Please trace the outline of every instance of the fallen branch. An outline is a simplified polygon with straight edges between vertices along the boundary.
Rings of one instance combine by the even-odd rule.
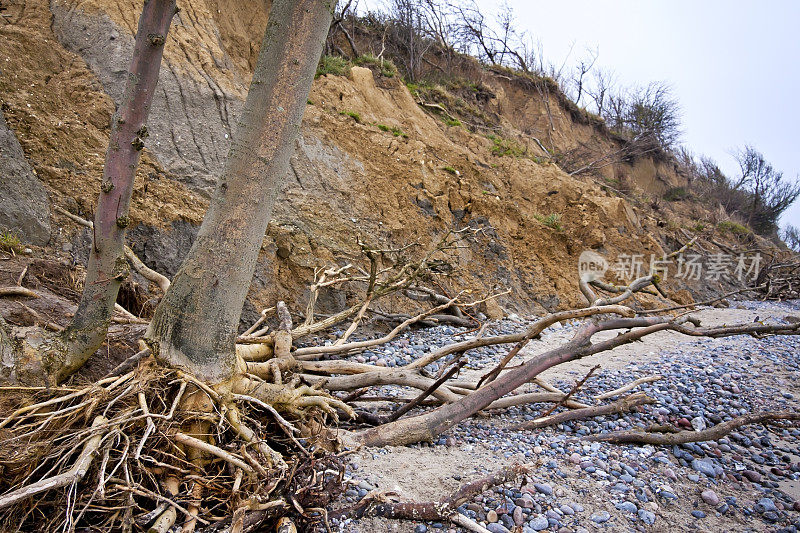
[[[655,403],[655,400],[647,396],[643,393],[636,393],[634,394],[606,405],[577,409],[539,418],[519,424],[514,429],[534,429],[559,424],[568,421],[589,418],[611,414],[618,414],[631,411],[639,405]]]
[[[659,375],[654,375],[640,378],[624,386],[614,390],[593,397],[597,400],[605,400],[629,391],[642,384],[654,382],[663,379],[663,376]]]
[[[302,348],[298,348],[294,353],[295,358],[299,360],[306,360],[313,357],[325,354],[334,354],[345,353],[358,350],[362,350],[374,346],[384,344],[390,341],[406,328],[430,315],[447,308],[455,302],[458,296],[447,302],[408,319],[393,329],[393,330],[383,337],[376,339],[329,346],[321,346]]]
[[[600,365],[596,365],[592,367],[586,375],[574,385],[564,398],[563,402],[568,400],[578,391],[594,372],[600,368]],[[539,417],[539,419],[545,418],[558,408],[562,404],[562,400],[552,406]]]
[[[700,302],[696,302],[689,304],[675,306],[664,308],[638,311],[637,314],[643,315],[646,314],[654,314],[667,312],[700,306],[709,305],[732,296],[745,292],[761,290],[768,285],[765,283],[755,287],[750,287],[729,292],[720,296]]]
[[[450,368],[445,374],[413,400],[402,406],[389,416],[387,418],[386,422],[391,422],[397,419],[415,407],[429,396],[445,382],[462,368],[468,362],[462,359],[455,365]]]
[[[741,426],[779,420],[785,420],[796,421],[800,420],[800,412],[763,412],[744,415],[716,425],[701,431],[684,431],[668,434],[634,430],[615,432],[585,437],[587,440],[616,443],[639,443],[657,445],[670,445],[717,440],[724,437]]]
[[[625,316],[633,316],[633,311],[626,306],[617,305],[613,306],[600,306],[589,308],[563,311],[551,314],[539,319],[530,326],[527,331],[514,334],[486,337],[477,336],[471,339],[443,347],[409,364],[406,368],[422,368],[448,355],[490,345],[514,343],[533,338],[550,326],[558,322],[602,314],[619,314]]]

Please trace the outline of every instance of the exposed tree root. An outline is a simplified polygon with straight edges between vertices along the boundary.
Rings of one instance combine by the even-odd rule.
[[[134,523],[151,531],[167,531],[178,524],[187,532],[196,526],[213,528],[213,516],[237,517],[231,527],[274,521],[296,507],[286,505],[285,493],[293,496],[300,506],[317,507],[316,498],[333,498],[341,485],[340,472],[336,457],[315,446],[316,438],[312,432],[304,445],[280,428],[325,427],[318,422],[329,413],[335,415],[332,405],[349,411],[349,407],[318,390],[291,382],[281,386],[253,382],[247,378],[237,378],[235,388],[248,391],[252,396],[231,394],[229,385],[214,388],[202,387],[183,373],[162,368],[149,359],[144,359],[136,371],[104,379],[83,389],[14,388],[39,400],[16,410],[0,421],[0,466],[4,475],[0,483],[5,493],[0,498],[0,529],[6,531],[87,528],[97,531],[130,530]],[[305,525],[319,519],[311,514],[299,518]]]
[[[84,477],[99,447],[103,437],[103,432],[99,429],[105,427],[108,421],[102,416],[98,415],[92,423],[92,433],[72,467],[60,474],[51,477],[45,478],[0,497],[0,509],[13,505],[20,501],[34,496],[40,493],[80,482]]]
[[[20,296],[32,298],[39,298],[39,295],[35,291],[19,286],[15,286],[11,287],[0,287],[0,297],[11,296]]]
[[[342,315],[316,322],[311,300],[305,322],[296,328],[283,301],[275,306],[280,324],[270,333],[265,325],[268,309],[238,340],[234,377],[213,386],[181,370],[166,369],[153,361],[149,349],[142,349],[97,383],[81,388],[12,387],[34,398],[0,421],[0,451],[0,528],[91,529],[101,531],[142,529],[165,533],[179,527],[184,531],[243,532],[275,527],[279,519],[290,515],[301,526],[326,523],[324,507],[343,487],[339,460],[333,453],[339,441],[326,427],[341,416],[357,417],[350,403],[379,402],[403,404],[392,411],[359,411],[353,432],[343,434],[350,442],[362,445],[393,445],[433,439],[460,421],[477,413],[530,403],[553,403],[542,417],[519,426],[530,429],[588,417],[625,412],[652,400],[641,391],[606,405],[591,406],[571,398],[591,373],[565,393],[538,377],[544,369],[632,342],[655,332],[671,330],[685,335],[714,337],[744,335],[800,334],[800,324],[745,324],[707,328],[690,316],[638,316],[629,306],[598,304],[623,300],[654,281],[644,277],[626,288],[597,286],[619,295],[583,309],[564,311],[541,317],[519,333],[486,337],[483,327],[475,336],[440,348],[398,369],[337,359],[387,344],[406,328],[447,311],[461,321],[462,308],[474,306],[412,284],[419,270],[389,274],[378,268],[377,252],[370,249],[371,267],[360,279],[369,285],[367,299]],[[389,289],[415,291],[438,305],[407,318],[385,336],[367,341],[349,341],[375,298]],[[481,526],[454,511],[466,493],[488,483],[499,484],[511,470],[466,487],[443,502],[363,502],[342,514],[447,520],[474,531],[484,531]],[[744,424],[780,419],[798,420],[800,415],[789,413],[765,413],[739,418],[700,432],[682,432],[671,435],[631,432],[590,437],[595,440],[668,444],[717,438]],[[588,318],[569,342],[509,367],[524,346],[557,321]],[[472,349],[494,345],[510,345],[509,353],[478,382],[455,378]],[[292,341],[300,334],[347,318],[353,321],[332,345],[293,348]],[[407,398],[365,396],[371,388],[386,385],[409,387],[420,392]],[[650,375],[595,397],[607,400],[662,377]],[[328,271],[316,280],[317,289],[341,281],[348,268]],[[538,384],[545,392],[515,394],[528,383]],[[615,331],[617,335],[592,341],[597,333]],[[572,410],[549,415],[561,405]],[[0,349],[9,344],[3,336]],[[283,523],[290,531],[294,522]]]

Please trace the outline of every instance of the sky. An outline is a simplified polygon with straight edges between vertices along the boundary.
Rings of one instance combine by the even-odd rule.
[[[540,40],[545,60],[560,65],[569,54],[568,64],[572,64],[590,48],[600,50],[595,67],[613,70],[622,85],[646,84],[652,80],[669,83],[682,108],[683,143],[694,152],[712,157],[728,175],[735,176],[739,169],[731,153],[747,144],[754,147],[787,178],[797,179],[800,174],[800,108],[796,93],[800,87],[800,39],[797,28],[800,21],[800,0],[745,1],[691,0],[573,0],[541,2],[506,0],[516,17],[518,27]],[[781,223],[800,227],[800,203],[796,203],[782,216]],[[502,1],[478,0],[485,13],[494,13]]]

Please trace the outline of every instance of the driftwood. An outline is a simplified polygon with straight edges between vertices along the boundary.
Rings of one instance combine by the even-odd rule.
[[[595,400],[605,400],[629,391],[643,384],[658,381],[664,378],[660,375],[654,375],[640,378],[632,382],[617,389],[601,394],[595,396]]]
[[[593,374],[597,370],[600,368],[600,365],[596,365],[589,370],[589,371],[582,379],[577,382],[565,396],[563,400],[553,405],[540,416],[539,419],[545,418],[549,415],[565,402],[569,400],[585,383]]]
[[[586,440],[616,443],[638,443],[658,445],[670,445],[717,440],[724,437],[741,426],[780,420],[800,421],[800,412],[762,412],[744,415],[716,425],[701,431],[682,431],[675,433],[659,433],[635,430],[623,431],[585,437]]]
[[[534,429],[559,424],[568,421],[584,419],[598,416],[628,412],[632,410],[639,405],[655,403],[655,400],[647,396],[643,393],[637,393],[609,404],[600,406],[596,406],[568,411],[549,416],[545,416],[516,425],[515,429]]]

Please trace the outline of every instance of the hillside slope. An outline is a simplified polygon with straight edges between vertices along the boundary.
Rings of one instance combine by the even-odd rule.
[[[583,304],[577,288],[577,259],[582,250],[592,248],[611,258],[621,254],[664,255],[688,241],[680,226],[705,215],[695,207],[678,216],[671,211],[653,212],[643,199],[684,183],[671,164],[648,159],[604,168],[594,177],[572,177],[540,155],[533,137],[549,136],[553,145],[565,150],[582,144],[613,145],[596,126],[575,121],[555,96],[545,101],[508,76],[485,71],[480,82],[490,90],[485,108],[500,117],[501,135],[524,147],[521,152],[498,156],[493,140],[460,126],[450,126],[422,108],[401,80],[355,66],[347,76],[322,76],[314,83],[288,178],[277,203],[263,246],[245,316],[282,298],[299,308],[315,269],[342,260],[361,262],[357,238],[380,247],[398,247],[419,241],[425,248],[450,228],[471,225],[484,231],[454,256],[455,275],[439,280],[448,289],[511,290],[499,303],[508,311],[531,311]],[[3,114],[33,171],[47,190],[50,204],[90,217],[98,189],[114,100],[120,95],[139,4],[112,0],[14,0],[8,5],[8,23],[0,27],[0,90]],[[149,126],[150,134],[138,174],[131,215],[136,227],[129,233],[133,248],[148,265],[171,276],[190,246],[233,134],[266,18],[266,1],[246,8],[231,0],[201,0],[184,4],[171,29]],[[36,215],[52,219],[50,247],[82,261],[88,249],[88,236],[56,211],[39,206]],[[323,310],[333,310],[345,304],[342,294],[328,293],[320,301]],[[615,195],[608,184],[626,182],[636,193],[626,198]],[[559,215],[561,223],[547,225],[540,220],[549,215]],[[714,281],[693,287],[701,291],[721,287]],[[684,285],[668,283],[664,287],[675,292]]]

